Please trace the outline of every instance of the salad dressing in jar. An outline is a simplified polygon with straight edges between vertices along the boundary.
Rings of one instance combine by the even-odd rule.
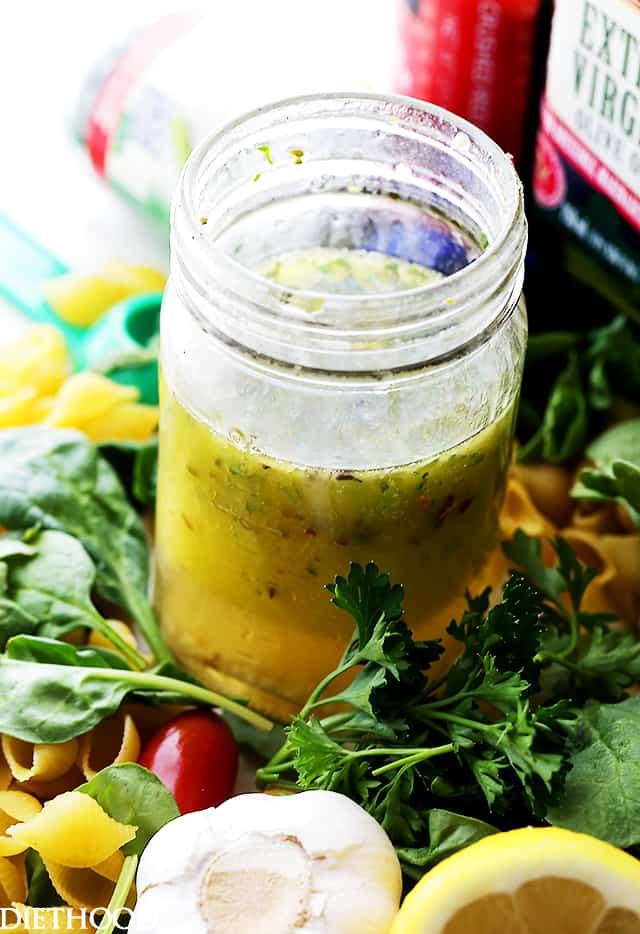
[[[520,185],[509,159],[481,131],[440,109],[399,97],[327,95],[293,100],[251,113],[207,139],[188,161],[173,208],[172,271],[162,310],[160,463],[158,483],[156,603],[166,638],[182,663],[210,686],[246,697],[273,716],[286,718],[339,658],[352,631],[352,620],[332,606],[323,586],[355,562],[373,561],[405,585],[407,622],[421,638],[441,635],[442,625],[495,546],[526,340],[526,320],[521,290],[526,231]]]

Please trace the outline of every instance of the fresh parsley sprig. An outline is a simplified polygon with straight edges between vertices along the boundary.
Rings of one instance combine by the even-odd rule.
[[[287,731],[287,742],[257,776],[264,783],[290,784],[292,775],[298,788],[335,790],[350,795],[378,819],[396,845],[405,848],[409,864],[411,847],[420,847],[428,835],[429,813],[461,800],[473,820],[496,814],[543,814],[549,803],[557,799],[568,766],[556,720],[570,716],[565,704],[531,708],[530,697],[537,687],[540,663],[533,661],[540,648],[542,597],[521,575],[513,574],[504,589],[502,603],[489,610],[487,593],[472,601],[460,624],[452,623],[448,632],[464,646],[459,659],[440,677],[431,670],[443,652],[440,641],[415,641],[402,618],[402,589],[370,563],[366,568],[353,564],[346,578],[339,577],[329,587],[334,603],[355,618],[355,632],[338,666],[321,681]],[[332,687],[338,678],[349,683],[337,691]]]
[[[356,628],[339,664],[323,678],[286,731],[286,741],[266,766],[258,771],[258,781],[299,789],[327,789],[350,795],[380,822],[395,844],[406,878],[416,879],[439,860],[487,834],[519,825],[547,821],[576,828],[575,801],[584,797],[580,776],[573,781],[571,768],[593,755],[578,740],[586,713],[596,704],[604,723],[629,722],[629,702],[616,703],[640,676],[640,643],[634,634],[616,629],[612,615],[585,612],[582,601],[596,571],[581,565],[568,543],[559,538],[552,542],[556,560],[552,567],[543,562],[540,542],[519,531],[504,550],[517,566],[503,588],[501,601],[491,607],[489,590],[474,598],[467,596],[468,610],[447,631],[460,645],[460,656],[444,671],[441,641],[415,641],[403,618],[403,591],[374,565],[356,566],[328,587],[335,604],[353,617]],[[624,817],[610,822],[610,842],[640,839],[640,821],[635,810],[626,809]],[[602,805],[612,810],[619,788]],[[616,761],[629,770],[614,742]],[[588,815],[583,820],[585,832],[594,832]]]
[[[640,677],[640,642],[634,633],[611,626],[618,620],[614,614],[586,612],[582,607],[585,592],[596,575],[596,571],[581,564],[568,543],[559,536],[551,543],[557,559],[555,566],[549,568],[543,563],[541,542],[518,529],[512,541],[504,544],[504,550],[543,596],[545,601],[543,613],[544,633],[537,659],[544,669],[544,694],[570,698],[575,704],[591,698],[601,701],[619,701]]]

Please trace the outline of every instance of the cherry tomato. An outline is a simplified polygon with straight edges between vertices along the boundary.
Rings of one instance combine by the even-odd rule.
[[[213,712],[196,710],[182,713],[157,730],[146,745],[139,759],[139,763],[154,773],[172,792],[182,814],[216,806],[232,795],[238,771],[238,751],[234,737],[225,720]]]

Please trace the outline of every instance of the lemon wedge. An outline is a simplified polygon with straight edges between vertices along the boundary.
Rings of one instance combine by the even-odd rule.
[[[523,829],[492,835],[443,861],[423,878],[406,898],[392,926],[390,934],[640,934],[640,861],[611,845],[586,835],[550,827]]]

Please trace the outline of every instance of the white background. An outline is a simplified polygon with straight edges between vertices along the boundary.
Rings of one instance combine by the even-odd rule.
[[[71,139],[68,117],[84,74],[95,58],[125,36],[132,27],[177,8],[194,5],[174,0],[69,0],[3,0],[0,16],[0,209],[72,267],[91,271],[107,258],[167,267],[168,244],[94,175],[85,156]],[[308,50],[319,86],[336,87],[336,74],[350,76],[353,87],[390,89],[395,37],[395,0],[272,0],[211,0],[205,5],[219,17],[219,28],[228,32],[231,55],[228,63],[203,62],[202,79],[212,90],[212,127],[215,123],[215,95],[225,95],[225,101],[246,97],[247,84],[264,81],[265,68],[255,68],[255,62],[269,49],[269,79],[278,89],[277,97],[297,92],[286,49]],[[20,318],[5,305],[0,305],[0,341],[12,337],[20,326]],[[273,23],[269,36],[251,28],[259,9],[268,6]]]

